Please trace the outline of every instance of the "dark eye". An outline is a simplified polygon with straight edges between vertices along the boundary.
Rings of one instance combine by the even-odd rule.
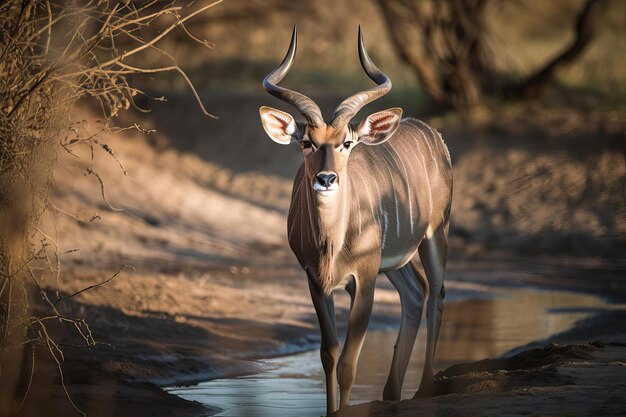
[[[343,144],[343,145],[345,149],[349,149],[352,144],[352,141],[345,141]]]
[[[309,140],[303,140],[301,143],[301,145],[303,149],[307,149],[312,148],[313,145],[311,141]]]

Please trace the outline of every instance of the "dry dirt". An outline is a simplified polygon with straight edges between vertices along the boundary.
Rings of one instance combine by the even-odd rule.
[[[62,296],[107,279],[124,264],[132,265],[109,283],[60,303],[63,313],[87,318],[100,345],[90,349],[73,346],[80,342],[67,329],[54,331],[66,350],[65,381],[76,403],[91,416],[191,416],[208,414],[208,409],[162,392],[156,385],[186,383],[255,370],[254,359],[306,348],[318,343],[317,327],[305,280],[288,249],[285,232],[290,180],[301,159],[296,149],[276,146],[264,136],[257,119],[258,105],[274,103],[263,95],[230,95],[215,100],[222,118],[216,122],[198,117],[191,101],[173,100],[144,119],[144,127],[159,129],[147,137],[129,132],[102,140],[112,148],[129,175],[125,175],[115,160],[101,150],[94,168],[104,179],[107,203],[103,201],[97,178],[82,174],[87,160],[61,154],[51,202],[64,212],[47,219],[42,231],[57,238],[60,251],[80,250],[63,254]],[[448,276],[453,280],[503,285],[539,285],[592,292],[622,300],[626,297],[624,246],[626,231],[623,130],[613,128],[600,136],[598,124],[563,134],[539,133],[532,128],[510,131],[500,126],[468,129],[458,126],[450,130],[438,125],[453,155],[455,171],[454,222],[451,234],[452,252]],[[445,402],[446,415],[470,415],[472,404],[493,401],[505,408],[511,401],[510,392],[530,410],[540,402],[594,391],[603,378],[626,380],[622,365],[615,364],[625,353],[622,345],[600,345],[581,348],[590,356],[583,362],[570,362],[567,355],[549,364],[552,372],[579,385],[536,386],[517,382],[513,371],[484,371],[478,379],[484,380],[485,393],[455,391],[444,398],[396,405],[374,403],[372,412],[390,413],[423,406],[433,410]],[[35,390],[31,392],[21,415],[76,416],[60,388],[56,371],[42,351],[38,355]],[[388,286],[382,285],[374,321],[382,322],[397,314],[398,303]],[[584,332],[581,342],[619,340],[625,333],[610,334],[610,324],[597,334]],[[350,303],[344,295],[338,300],[338,315],[345,317]],[[53,295],[56,284],[50,277],[43,283]],[[462,386],[481,387],[479,382],[463,380]],[[536,352],[538,359],[555,347]],[[353,409],[345,415],[363,415]],[[533,376],[536,368],[525,369]]]

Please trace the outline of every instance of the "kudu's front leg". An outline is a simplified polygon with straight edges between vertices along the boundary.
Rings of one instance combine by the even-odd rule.
[[[320,352],[321,360],[325,374],[327,401],[327,415],[335,412],[337,408],[337,377],[336,370],[339,353],[339,346],[336,334],[334,303],[332,294],[325,295],[320,286],[317,274],[311,271],[307,270],[308,279],[311,296],[318,319],[321,336],[321,343]]]
[[[353,277],[346,288],[350,295],[352,300],[347,332],[345,343],[339,361],[338,374],[338,378],[340,390],[340,408],[348,404],[351,390],[356,377],[357,363],[366,333],[372,309],[374,295],[375,279],[357,280]]]

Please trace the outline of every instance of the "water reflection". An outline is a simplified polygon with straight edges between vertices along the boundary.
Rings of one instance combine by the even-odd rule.
[[[502,289],[494,292],[494,297],[454,301],[446,304],[437,353],[437,368],[442,369],[456,363],[476,360],[500,355],[513,348],[567,330],[578,320],[588,317],[593,311],[607,307],[603,300],[596,297],[582,294],[552,291]],[[268,370],[259,374],[236,378],[209,381],[193,387],[175,388],[169,391],[185,398],[223,409],[219,416],[321,416],[325,410],[325,396],[322,370],[318,351],[267,360]],[[352,392],[352,403],[366,402],[381,398],[391,361],[397,331],[375,331],[368,334],[359,363],[357,379]],[[408,370],[403,391],[403,398],[411,397],[418,387],[425,349],[425,326],[423,322]]]

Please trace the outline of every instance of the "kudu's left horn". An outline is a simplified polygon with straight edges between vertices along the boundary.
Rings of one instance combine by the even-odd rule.
[[[381,97],[389,92],[392,88],[392,84],[390,80],[370,59],[364,46],[361,28],[359,25],[358,38],[358,43],[359,57],[363,68],[369,77],[379,85],[355,94],[344,100],[337,108],[330,123],[332,127],[339,128],[346,125],[355,116],[357,112],[367,104]]]

